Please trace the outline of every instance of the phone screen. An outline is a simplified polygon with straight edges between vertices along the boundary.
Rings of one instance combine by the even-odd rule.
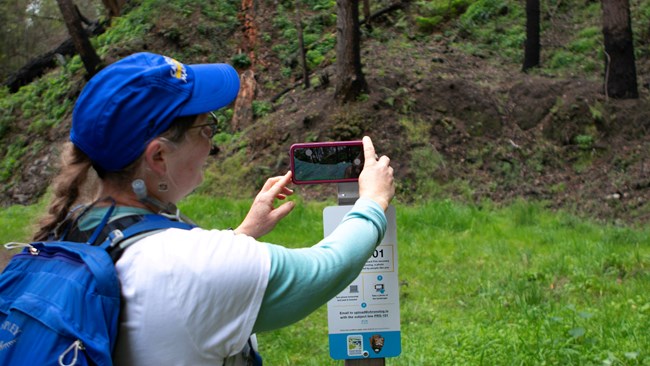
[[[357,181],[363,167],[364,161],[362,141],[345,141],[343,142],[309,143],[294,144],[291,148],[290,152],[291,160],[291,167],[293,174],[293,181],[297,184],[312,184],[325,183],[348,182]]]

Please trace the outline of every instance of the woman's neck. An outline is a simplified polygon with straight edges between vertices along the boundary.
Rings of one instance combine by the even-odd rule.
[[[111,197],[115,201],[116,205],[121,206],[133,207],[140,208],[151,209],[138,199],[135,193],[121,189],[116,189],[111,187],[107,185],[103,185],[100,191],[99,197]]]

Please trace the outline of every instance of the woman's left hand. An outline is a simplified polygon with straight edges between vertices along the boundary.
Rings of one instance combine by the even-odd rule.
[[[258,238],[268,233],[275,227],[278,222],[290,213],[295,206],[293,201],[286,202],[276,208],[274,204],[276,198],[282,200],[294,193],[287,185],[291,180],[291,171],[283,176],[277,176],[268,179],[261,190],[257,195],[247,215],[242,223],[235,231],[237,234],[245,234],[253,237]]]

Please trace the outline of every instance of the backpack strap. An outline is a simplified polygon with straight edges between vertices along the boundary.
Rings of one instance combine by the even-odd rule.
[[[85,243],[93,246],[97,246],[106,250],[115,263],[119,259],[126,248],[145,236],[151,235],[168,228],[193,229],[195,225],[177,221],[169,217],[157,214],[134,214],[125,216],[106,222],[107,214],[102,221],[97,227],[87,230],[79,230],[77,226],[67,231],[65,241]]]
[[[176,228],[189,230],[197,226],[182,222],[176,221],[162,215],[154,214],[147,214],[145,215],[132,215],[114,220],[106,225],[110,230],[107,235],[103,243],[97,245],[106,250],[115,263],[120,258],[125,249],[145,236],[151,235],[163,230],[170,228]]]

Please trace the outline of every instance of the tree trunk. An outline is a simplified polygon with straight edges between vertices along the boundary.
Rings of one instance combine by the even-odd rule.
[[[256,56],[255,52],[257,36],[257,29],[255,19],[255,4],[253,0],[242,0],[240,17],[243,21],[243,31],[242,52],[248,55],[250,62],[249,68],[240,74],[241,81],[239,93],[233,108],[233,117],[231,121],[231,130],[238,131],[252,125],[254,116],[252,108],[252,104],[255,99],[256,93],[256,82],[254,69],[256,64]]]
[[[91,44],[87,34],[81,24],[81,18],[77,9],[74,5],[71,0],[57,0],[60,9],[69,33],[77,51],[81,58],[87,73],[88,78],[94,76],[99,70],[101,66],[101,60]]]
[[[232,131],[239,131],[251,125],[253,120],[254,115],[252,105],[255,98],[256,83],[253,70],[249,69],[240,74],[241,86],[233,108],[234,110],[231,122],[231,127]]]
[[[306,52],[304,44],[304,39],[300,9],[300,0],[296,0],[295,5],[296,24],[298,35],[299,46],[299,50],[301,58],[301,62],[303,71],[303,84],[305,89],[310,88],[309,72],[306,57]]]
[[[335,97],[340,103],[344,103],[355,100],[363,93],[367,92],[368,87],[362,70],[360,56],[359,4],[359,0],[337,0],[337,41],[336,52],[337,56],[336,67],[337,79]]]
[[[121,10],[124,4],[125,0],[102,0],[103,5],[107,9],[108,13],[108,17],[110,18],[118,16],[121,14]]]
[[[613,98],[625,99],[630,98],[638,98],[638,92],[632,31],[630,17],[630,9],[628,0],[602,0],[603,24],[603,29],[605,53],[605,85],[604,87],[606,95]]]
[[[254,0],[242,0],[241,17],[243,20],[243,31],[244,35],[242,43],[242,51],[247,54],[250,60],[251,65],[250,68],[254,68],[256,61],[256,57],[255,50],[257,42],[257,28],[255,18],[256,18],[255,9],[255,4]]]
[[[538,67],[540,63],[540,0],[526,0],[526,31],[525,54],[523,66],[523,71],[526,72],[529,68]]]
[[[370,0],[363,0],[363,1],[364,23],[366,28],[368,31],[372,31],[371,17],[370,6]]]

